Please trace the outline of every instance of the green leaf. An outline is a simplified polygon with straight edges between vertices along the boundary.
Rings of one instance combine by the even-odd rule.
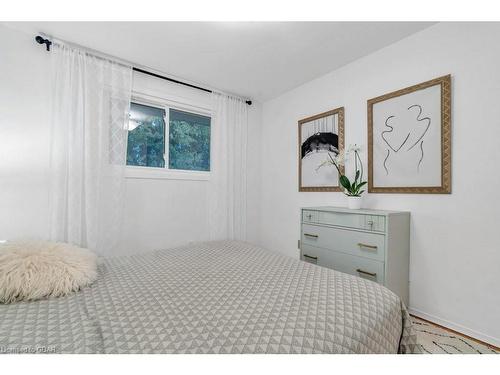
[[[357,169],[354,182],[356,183],[359,177],[360,173],[359,169],[358,171]]]
[[[342,186],[348,191],[350,192],[351,190],[351,185],[349,180],[345,175],[341,175],[339,178],[339,181]]]
[[[360,188],[368,183],[366,182],[368,181],[363,181],[365,182],[360,182],[357,187]]]

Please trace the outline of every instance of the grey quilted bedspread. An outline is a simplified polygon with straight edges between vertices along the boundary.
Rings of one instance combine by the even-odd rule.
[[[373,282],[303,262],[242,242],[224,241],[204,243],[144,254],[103,260],[98,280],[90,287],[66,297],[38,301],[0,305],[0,353],[22,352],[95,353],[410,353],[417,352],[416,337],[406,309],[398,297],[387,289]]]

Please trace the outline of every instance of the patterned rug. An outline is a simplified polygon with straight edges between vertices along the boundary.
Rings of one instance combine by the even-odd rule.
[[[500,354],[500,352],[493,348],[453,332],[444,329],[428,322],[412,316],[412,321],[417,332],[418,341],[422,348],[423,354]]]

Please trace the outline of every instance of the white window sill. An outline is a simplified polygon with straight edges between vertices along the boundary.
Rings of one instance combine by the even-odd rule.
[[[180,180],[205,181],[210,180],[210,172],[197,171],[171,170],[160,168],[143,167],[131,166],[127,166],[125,173],[125,178],[130,179],[157,179]]]

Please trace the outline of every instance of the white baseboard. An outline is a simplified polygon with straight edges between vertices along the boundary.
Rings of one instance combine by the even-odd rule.
[[[442,326],[458,332],[484,342],[495,346],[500,348],[500,339],[478,332],[463,326],[446,320],[432,315],[416,309],[410,308],[409,309],[410,314],[420,317],[424,319]]]

